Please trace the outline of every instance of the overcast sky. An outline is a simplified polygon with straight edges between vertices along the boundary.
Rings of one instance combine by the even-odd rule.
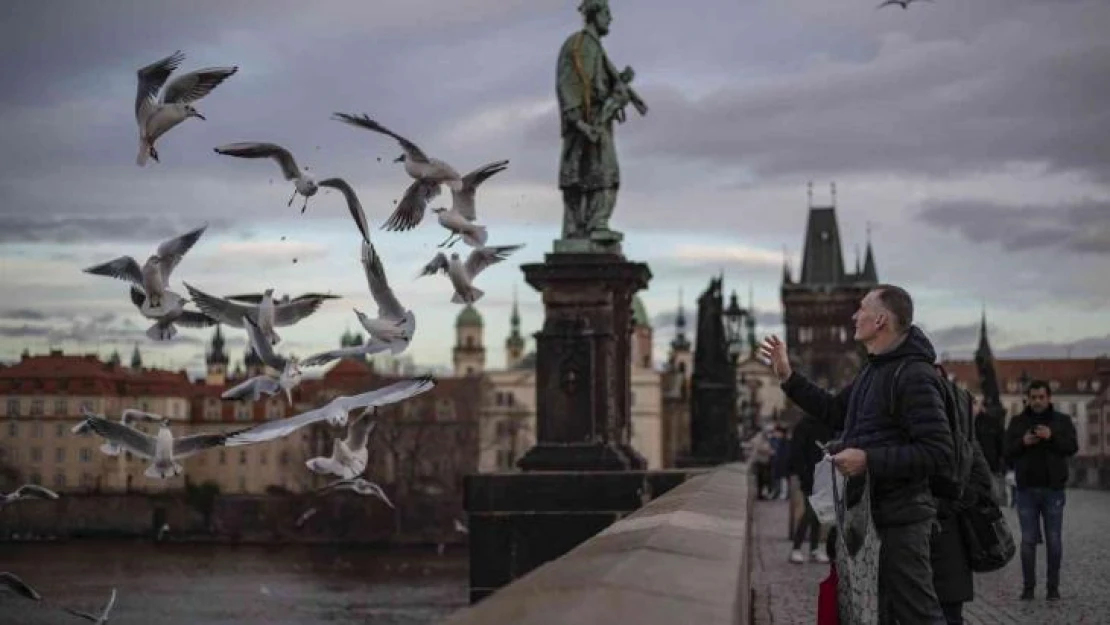
[[[456,307],[445,277],[414,278],[444,235],[432,218],[406,234],[377,230],[410,180],[392,159],[401,153],[393,140],[328,120],[333,111],[364,112],[464,171],[504,157],[512,164],[479,190],[479,218],[490,227],[492,244],[526,243],[524,250],[479,277],[490,365],[500,366],[514,287],[519,294],[526,337],[543,322],[539,298],[522,280],[519,263],[540,261],[560,232],[562,206],[556,186],[559,142],[553,83],[557,50],[580,23],[576,0],[350,0],[162,3],[143,0],[10,0],[0,21],[0,291],[0,359],[13,359],[25,347],[127,353],[138,339],[150,363],[199,367],[207,331],[183,329],[171,346],[153,346],[141,333],[149,325],[130,304],[124,282],[82,273],[81,269],[126,253],[142,262],[160,241],[207,222],[210,228],[172,276],[216,295],[275,288],[278,294],[329,290],[345,296],[281,335],[300,354],[334,345],[345,328],[358,328],[351,307],[373,312],[359,262],[359,241],[339,193],[320,193],[302,216],[275,164],[214,155],[212,147],[237,140],[275,141],[289,148],[318,176],[342,176],[354,185],[372,222],[374,239],[397,294],[418,316],[418,332],[408,354],[421,364],[448,364]],[[807,212],[806,183],[814,180],[814,202],[824,205],[835,180],[844,256],[851,267],[870,223],[880,279],[904,285],[917,297],[918,318],[944,351],[958,355],[974,345],[981,307],[986,306],[996,352],[1076,357],[1110,351],[1110,81],[1110,4],[1102,0],[945,0],[877,11],[872,0],[612,0],[613,29],[604,42],[615,64],[635,67],[637,88],[652,109],[617,128],[623,181],[612,226],[626,233],[625,255],[650,264],[654,275],[643,301],[657,323],[655,360],[664,360],[680,289],[692,322],[695,296],[718,271],[745,300],[750,287],[764,330],[775,331],[784,247],[797,268]],[[135,70],[180,49],[188,55],[180,70],[236,64],[241,70],[196,105],[209,121],[188,120],[159,141],[162,163],[136,167]],[[244,332],[229,330],[238,360]]]

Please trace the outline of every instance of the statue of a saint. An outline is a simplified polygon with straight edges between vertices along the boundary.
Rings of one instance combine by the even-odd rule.
[[[629,85],[635,74],[630,66],[618,72],[607,56],[600,39],[608,33],[612,19],[607,0],[582,0],[579,10],[584,17],[585,27],[567,39],[560,50],[557,67],[557,94],[561,119],[562,145],[559,180],[564,202],[563,249],[583,252],[582,246],[567,243],[573,239],[586,240],[585,249],[594,249],[593,243],[604,249],[619,243],[623,235],[609,229],[609,221],[615,205],[619,186],[619,168],[613,135],[613,121],[624,122],[624,108],[631,103],[643,116],[648,108]]]

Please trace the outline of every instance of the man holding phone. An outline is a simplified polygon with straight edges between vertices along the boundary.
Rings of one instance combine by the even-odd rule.
[[[1041,524],[1043,520],[1047,562],[1046,572],[1047,600],[1059,600],[1059,574],[1062,556],[1062,524],[1068,469],[1067,459],[1078,452],[1077,435],[1070,416],[1055,411],[1051,403],[1051,390],[1049,384],[1041,380],[1034,380],[1026,387],[1026,410],[1012,418],[1006,433],[1006,461],[1015,471],[1017,491],[1017,507],[1022,536],[1021,555],[1023,581],[1022,600],[1031,600],[1034,596],[1037,546],[1041,541]]]

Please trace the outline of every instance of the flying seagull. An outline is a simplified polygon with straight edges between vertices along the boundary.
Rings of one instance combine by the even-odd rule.
[[[98,435],[139,457],[152,461],[144,473],[147,478],[157,478],[164,479],[181,474],[185,470],[178,461],[205,450],[223,445],[229,436],[235,433],[201,433],[183,437],[175,438],[169,427],[169,419],[162,418],[157,436],[150,436],[132,427],[117,423],[83,409],[83,416],[89,429]]]
[[[290,206],[298,193],[306,199],[300,212],[304,213],[307,207],[308,199],[317,193],[319,185],[312,176],[298,166],[291,152],[277,144],[264,142],[237,142],[214,148],[215,153],[242,158],[272,158],[279,164],[285,180],[294,182],[295,189],[286,206]]]
[[[128,281],[141,287],[147,299],[140,307],[140,311],[147,317],[159,318],[164,312],[163,296],[168,293],[170,275],[186,254],[197,242],[208,226],[206,222],[204,225],[177,237],[162,242],[152,256],[140,267],[136,260],[130,256],[121,256],[111,261],[85,269],[85,273],[115,278]]]
[[[31,600],[38,601],[42,600],[41,595],[33,588],[27,584],[18,576],[9,572],[0,572],[0,586],[5,587],[19,595]]]
[[[437,247],[450,246],[454,244],[453,237],[461,238],[466,244],[476,248],[485,245],[487,238],[486,227],[475,224],[476,216],[475,198],[477,187],[488,178],[504,170],[508,165],[507,159],[486,164],[462,177],[462,190],[452,192],[452,207],[448,209],[443,207],[432,209],[438,216],[438,223],[451,232],[447,239]]]
[[[882,8],[886,6],[894,5],[901,6],[905,10],[907,10],[909,5],[914,2],[921,1],[919,0],[886,0],[876,8]],[[928,0],[931,2],[934,0]]]
[[[26,484],[9,493],[5,494],[0,494],[0,508],[14,503],[21,500],[37,499],[44,500],[56,500],[60,496],[55,492],[36,484]]]
[[[149,422],[160,423],[164,418],[160,415],[146,412],[134,409],[127,409],[122,412],[119,422],[125,426],[129,426],[133,421],[140,420]],[[118,456],[121,451],[121,446],[110,441],[107,441],[100,446],[100,451],[106,455],[111,456]],[[76,434],[83,435],[87,433],[93,433],[91,426],[86,421],[82,421],[72,428],[71,431]],[[102,417],[105,415],[96,415]]]
[[[335,438],[331,457],[315,457],[306,461],[306,466],[316,474],[333,474],[344,479],[352,479],[364,472],[368,462],[368,440],[377,423],[370,418],[376,414],[376,408],[367,408],[359,416],[349,423],[346,435],[343,439]]]
[[[372,244],[363,241],[361,251],[361,259],[371,296],[377,305],[377,318],[372,319],[356,308],[354,311],[361,325],[370,334],[371,340],[387,343],[393,354],[398,354],[406,349],[413,337],[416,322],[414,313],[402,305],[389,285],[381,260]]]
[[[156,322],[144,333],[151,339],[157,341],[164,341],[171,340],[177,333],[176,324],[194,328],[200,328],[209,327],[216,324],[216,320],[201,312],[193,311],[185,311],[184,306],[189,301],[170,291],[164,291],[165,299],[172,303],[167,306],[163,306],[161,314],[154,318]],[[131,301],[142,312],[147,298],[140,286],[131,283],[130,289]]]
[[[426,265],[421,272],[422,277],[440,272],[446,273],[456,291],[451,298],[451,303],[475,303],[484,295],[483,291],[473,286],[472,282],[483,270],[496,263],[506,259],[510,254],[523,247],[523,243],[519,245],[486,247],[475,248],[463,264],[458,253],[452,253],[449,260],[442,252],[437,253],[433,260]]]
[[[280,298],[272,298],[275,304],[287,304],[291,302],[300,302],[308,300],[317,300],[340,299],[341,296],[331,294],[307,293],[291,299],[289,294],[285,294]],[[224,299],[246,302],[257,304],[261,303],[265,296],[263,293],[252,293],[250,294],[241,294],[224,296]]]
[[[346,201],[350,213],[363,237],[364,242],[370,243],[369,225],[363,208],[353,188],[344,180],[340,178],[328,178],[319,182],[319,186],[323,187],[327,187],[339,190],[343,195]]]
[[[137,91],[135,105],[135,115],[139,130],[139,149],[136,164],[143,167],[149,157],[160,163],[155,143],[159,137],[190,117],[206,119],[193,105],[238,71],[238,67],[214,67],[197,70],[177,77],[164,89],[160,102],[156,96],[173,71],[177,69],[186,56],[180,51],[142,68],[137,71]]]
[[[242,304],[208,294],[195,288],[187,283],[183,283],[200,310],[220,323],[239,328],[245,328],[245,319],[249,318],[255,322],[272,344],[280,343],[280,338],[275,331],[275,327],[291,326],[317,311],[325,299],[330,299],[330,296],[291,300],[287,303],[275,303],[273,299],[273,288],[266,289],[259,304]]]
[[[294,357],[284,357],[277,355],[259,327],[251,318],[245,317],[250,347],[263,363],[279,372],[279,376],[275,378],[269,375],[261,375],[253,377],[224,392],[220,398],[233,400],[248,399],[256,402],[263,394],[272,395],[283,390],[291,407],[292,405],[291,390],[299,385],[302,380],[303,373],[298,359]]]
[[[346,479],[335,481],[315,491],[319,494],[341,490],[349,490],[361,495],[370,496],[375,496],[379,498],[392,508],[395,507],[378,485],[362,478]]]
[[[342,113],[335,113],[333,119],[361,128],[389,136],[397,140],[405,152],[393,162],[403,162],[406,173],[415,180],[408,188],[393,214],[383,225],[383,229],[394,231],[405,231],[414,228],[422,218],[428,202],[440,194],[439,184],[446,184],[454,191],[462,191],[463,181],[455,169],[441,160],[428,157],[416,144],[386,128],[366,115],[357,115]]]
[[[112,588],[110,597],[106,605],[99,616],[94,615],[86,612],[68,608],[63,608],[72,615],[80,617],[92,622],[96,625],[104,625],[108,622],[108,618],[115,603],[117,595],[116,589]]]
[[[269,421],[235,433],[229,436],[225,444],[230,447],[263,442],[286,436],[303,427],[319,422],[326,421],[335,426],[343,426],[347,424],[348,412],[355,409],[382,406],[400,402],[429,390],[435,386],[434,378],[430,376],[422,376],[396,382],[388,386],[354,396],[338,396],[323,406],[284,419]]]

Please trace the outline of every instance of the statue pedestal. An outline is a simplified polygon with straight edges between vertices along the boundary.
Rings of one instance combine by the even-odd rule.
[[[646,286],[652,274],[646,264],[629,262],[617,254],[586,253],[582,254],[547,254],[544,263],[522,266],[527,282],[542,293],[545,310],[545,324],[537,335],[536,395],[537,403],[537,444],[517,462],[524,471],[607,471],[643,469],[647,462],[630,446],[631,432],[630,407],[631,393],[630,367],[632,319],[632,297]]]

